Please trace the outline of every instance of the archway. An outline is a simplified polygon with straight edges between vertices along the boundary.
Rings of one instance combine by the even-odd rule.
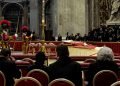
[[[4,16],[4,19],[9,20],[11,23],[11,28],[10,32],[9,30],[10,34],[14,34],[14,32],[15,34],[17,27],[19,32],[19,28],[22,24],[23,8],[20,4],[16,3],[7,3],[9,4],[5,4],[3,7],[2,12],[2,16]]]

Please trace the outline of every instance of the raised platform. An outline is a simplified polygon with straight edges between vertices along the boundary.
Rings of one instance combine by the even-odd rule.
[[[83,70],[86,70],[88,67],[90,63],[84,63],[84,60],[92,58],[92,59],[96,59],[96,53],[97,53],[99,49],[95,48],[97,49],[93,49],[87,48],[86,50],[86,47],[79,48],[77,47],[69,46],[70,56],[72,59],[72,60],[76,61],[80,61],[81,66]],[[27,61],[23,61],[22,59],[26,58],[30,58],[34,60],[35,58],[35,54],[30,53],[26,54],[25,54],[21,51],[12,51],[12,56],[15,57],[17,66],[21,69],[23,77],[24,76],[26,75],[28,71],[27,70],[28,66],[32,64],[31,63]],[[57,57],[55,53],[47,53],[46,56],[47,61],[47,65],[48,65],[57,60]],[[115,56],[116,59],[120,59],[120,56]],[[119,65],[120,67],[120,63],[116,63]],[[19,41],[18,45],[20,43]],[[101,45],[102,47],[102,44]],[[112,44],[111,45],[112,47]],[[118,48],[119,50],[119,47]]]
[[[88,42],[88,43],[98,46],[98,47],[107,46],[111,48],[112,48],[113,52],[117,55],[120,55],[120,42]],[[13,47],[15,51],[22,51],[22,46],[23,42],[21,41],[12,41],[9,43],[11,47]],[[46,41],[46,43],[50,43],[51,42],[57,45],[63,42],[57,41]],[[33,42],[37,43],[40,41],[35,41]],[[69,44],[68,43],[68,45],[69,45]]]

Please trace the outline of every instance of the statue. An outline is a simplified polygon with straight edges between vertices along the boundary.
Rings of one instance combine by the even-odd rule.
[[[120,5],[120,0],[113,0],[111,1],[112,5],[111,15],[108,21],[107,20],[107,24],[111,23],[118,24],[119,23],[120,25],[120,9],[119,11]]]

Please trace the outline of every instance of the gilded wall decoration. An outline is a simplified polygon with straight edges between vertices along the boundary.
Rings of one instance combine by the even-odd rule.
[[[111,13],[111,9],[112,5],[111,4],[111,0],[98,0],[98,6],[99,10],[98,13],[99,11],[100,24],[105,24],[106,22],[109,18]]]

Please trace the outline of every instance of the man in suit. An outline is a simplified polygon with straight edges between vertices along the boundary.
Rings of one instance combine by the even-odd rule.
[[[60,44],[62,45],[57,46],[56,50],[57,52],[58,60],[54,63],[50,64],[48,68],[49,72],[50,80],[52,80],[58,78],[65,78],[71,81],[76,85],[74,86],[82,86],[82,75],[81,68],[80,64],[74,61],[73,62],[69,56],[69,54],[68,47],[66,45]]]
[[[104,47],[100,49],[97,54],[97,59],[95,63],[90,64],[89,68],[88,69],[88,77],[87,78],[88,82],[88,86],[94,86],[92,84],[94,76],[96,73],[102,70],[110,70],[114,71],[118,76],[119,67],[118,66],[114,61],[114,55],[112,49],[108,47]]]

